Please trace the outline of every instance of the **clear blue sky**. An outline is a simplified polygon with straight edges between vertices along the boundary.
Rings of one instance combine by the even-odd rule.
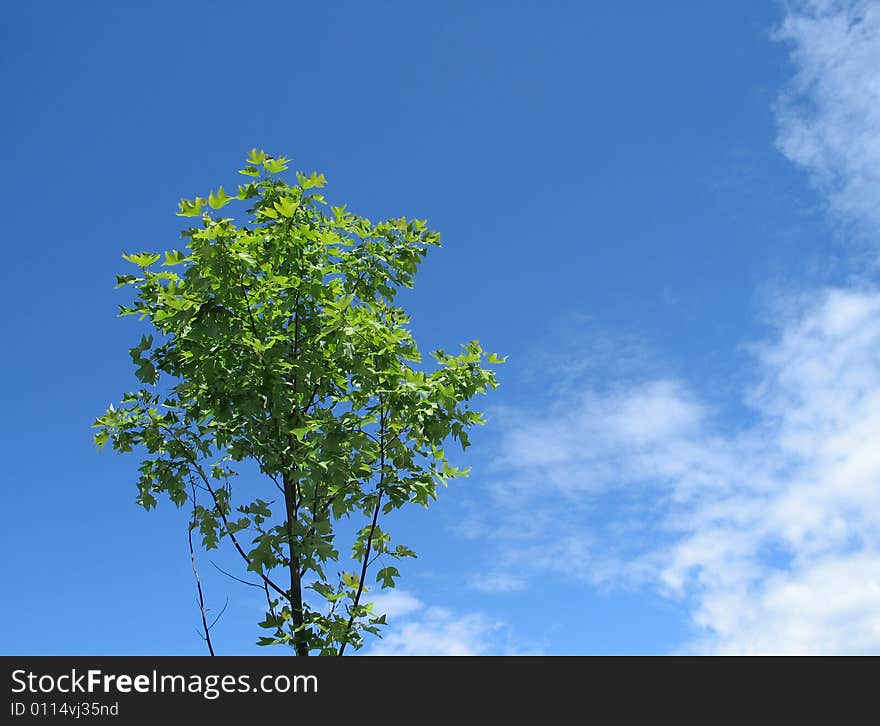
[[[136,458],[95,452],[89,427],[97,414],[135,384],[128,350],[145,330],[132,318],[116,319],[121,250],[179,247],[177,201],[235,181],[244,153],[256,146],[328,176],[327,198],[373,219],[401,215],[426,218],[443,238],[405,299],[421,349],[452,348],[472,338],[508,357],[498,392],[485,402],[490,419],[463,460],[474,474],[443,493],[436,507],[402,518],[399,537],[422,555],[404,571],[387,636],[373,652],[621,653],[880,650],[877,624],[878,534],[866,514],[880,509],[872,488],[880,468],[869,444],[880,377],[873,357],[877,296],[872,280],[876,246],[868,230],[877,214],[877,113],[846,89],[870,87],[869,61],[879,56],[875,5],[855,2],[825,12],[767,2],[640,2],[258,3],[9,3],[0,32],[4,203],[3,380],[0,651],[7,653],[199,654],[198,615],[185,540],[185,514],[165,503],[149,514],[134,506]],[[254,653],[261,600],[213,571],[202,556],[202,571],[213,610],[230,601],[214,635],[220,653]],[[831,586],[838,605],[809,609]]]

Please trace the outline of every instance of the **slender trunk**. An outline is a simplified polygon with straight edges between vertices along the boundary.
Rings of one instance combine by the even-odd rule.
[[[292,621],[295,629],[294,644],[296,655],[301,656],[309,656],[309,649],[306,634],[302,627],[304,618],[301,579],[301,565],[296,546],[293,528],[298,516],[295,487],[286,473],[283,478],[286,509],[287,516],[286,525],[289,553],[290,588],[288,592],[288,597],[291,608]]]
[[[363,592],[366,575],[369,564],[372,545],[372,540],[376,527],[381,505],[382,493],[380,489],[373,513],[369,532],[365,548],[359,582],[351,613],[346,628],[345,635],[338,651],[339,656],[343,656],[347,643],[347,639],[350,633],[355,619],[355,615]]]
[[[377,498],[367,539],[358,587],[349,619],[346,628],[345,634],[339,648],[338,655],[343,655],[355,620],[355,616],[364,587],[366,575],[369,564],[373,538],[377,524],[383,493],[383,487],[385,479],[385,430],[386,421],[380,398],[380,469],[380,479],[377,488]]]
[[[198,599],[205,640],[211,657],[216,655],[213,646],[210,633],[210,627],[207,621],[206,614],[205,601],[196,562],[193,544],[192,532],[196,524],[193,520],[188,527],[188,541],[192,567],[197,587]]]

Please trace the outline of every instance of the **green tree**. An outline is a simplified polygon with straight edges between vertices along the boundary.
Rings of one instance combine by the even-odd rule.
[[[289,644],[297,655],[336,654],[362,646],[365,633],[378,634],[386,619],[368,603],[370,568],[380,556],[384,564],[372,580],[383,588],[394,587],[400,572],[387,562],[416,555],[382,528],[388,514],[410,503],[427,506],[437,495],[437,486],[468,472],[450,465],[442,445],[452,439],[468,447],[468,430],[484,418],[468,404],[475,395],[498,387],[494,373],[482,365],[504,362],[472,340],[458,356],[434,351],[436,365],[424,370],[403,309],[393,304],[398,289],[410,287],[429,247],[439,246],[439,235],[420,220],[394,219],[377,223],[329,205],[317,191],[326,183],[323,175],[297,173],[293,186],[281,178],[288,161],[253,149],[241,174],[249,178],[232,197],[221,188],[207,197],[181,201],[179,216],[200,218],[201,225],[184,230],[185,250],[122,255],[140,271],[118,277],[118,285],[134,288],[133,302],[119,313],[146,319],[153,328],[130,352],[141,386],[95,420],[97,446],[142,454],[137,503],[149,511],[162,493],[178,506],[191,506],[190,536],[197,529],[207,550],[228,541],[265,591],[267,607],[260,644]],[[250,204],[244,224],[214,213],[237,199]],[[232,483],[246,460],[257,463],[260,474]],[[336,540],[340,532],[351,532],[350,547],[341,559]],[[212,646],[199,586],[204,636]]]

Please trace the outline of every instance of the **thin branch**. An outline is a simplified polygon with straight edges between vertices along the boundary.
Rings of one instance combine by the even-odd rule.
[[[228,606],[228,597],[227,597],[223,607],[220,612],[214,619],[208,628],[209,632],[219,620],[220,618],[226,610]]]
[[[302,410],[302,414],[305,415],[311,407],[315,401],[315,398],[318,392],[320,385],[320,381],[315,384],[309,399],[304,409]]]
[[[220,504],[215,492],[202,468],[189,452],[185,445],[173,431],[163,426],[163,427],[177,442],[180,446],[184,457],[188,460],[190,465],[203,481],[214,502],[215,508],[226,528],[227,533],[240,555],[250,567],[252,561],[241,546],[234,534],[230,529],[227,518]],[[257,572],[257,575],[266,583],[285,598],[289,595],[269,578],[265,574]]]
[[[260,337],[258,333],[256,323],[251,306],[250,299],[247,286],[244,283],[243,279],[240,279],[239,285],[244,295],[251,328],[254,337],[260,340]],[[260,356],[262,358],[261,353]]]
[[[283,488],[279,483],[277,479],[277,476],[268,472],[266,472],[266,473],[272,481],[277,489],[283,494]]]
[[[240,544],[234,534],[230,529],[228,521],[225,515],[213,489],[206,479],[205,479],[208,490],[214,501],[216,510],[221,517],[228,534],[236,549],[250,567],[252,561]],[[266,583],[282,596],[287,597],[287,593],[275,583],[265,574],[258,572],[258,576]]]
[[[193,486],[192,490],[193,508],[193,514],[188,529],[188,541],[192,567],[197,587],[198,599],[204,635],[203,637],[206,642],[211,657],[215,655],[210,633],[210,627],[207,622],[204,596],[197,567],[194,551],[192,535],[193,530],[196,526],[196,509],[195,490]]]
[[[344,636],[338,655],[342,657],[347,642],[347,638],[351,630],[362,593],[364,588],[364,584],[369,563],[369,559],[372,543],[372,538],[376,527],[381,501],[382,493],[380,490],[374,510],[369,534],[366,545],[361,574],[356,595]]]
[[[265,585],[265,582],[264,584],[250,582],[233,575],[220,567],[212,560],[210,560],[210,564],[215,567],[218,571],[230,578],[248,586],[254,587],[262,589]]]
[[[269,611],[273,617],[273,618],[277,618],[275,611],[269,592],[268,586],[264,582],[263,587],[265,592]]]
[[[370,556],[372,545],[372,539],[376,528],[382,500],[385,471],[385,454],[384,439],[385,425],[384,412],[380,410],[380,436],[382,440],[380,444],[380,479],[377,489],[377,497],[363,557],[363,563],[357,591],[343,638],[340,647],[338,655],[343,655],[354,621],[364,587],[365,580],[370,561]]]

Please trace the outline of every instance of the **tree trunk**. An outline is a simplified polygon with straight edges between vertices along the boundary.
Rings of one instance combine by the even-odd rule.
[[[294,644],[296,655],[301,656],[309,656],[308,642],[305,631],[301,627],[303,623],[303,608],[301,578],[300,572],[301,564],[298,556],[293,528],[298,516],[295,487],[286,473],[283,478],[286,509],[287,517],[286,526],[289,549],[289,563],[290,585],[288,596],[291,608],[292,620],[296,631],[294,635]]]

